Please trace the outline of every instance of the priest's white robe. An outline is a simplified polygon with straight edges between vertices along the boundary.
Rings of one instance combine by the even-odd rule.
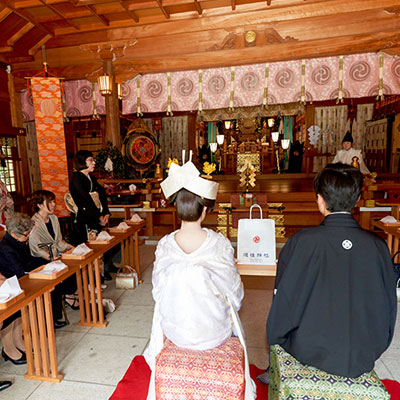
[[[333,161],[333,163],[338,163],[338,162],[346,164],[351,165],[353,157],[358,157],[358,161],[360,165],[360,171],[364,174],[369,174],[370,172],[364,162],[362,154],[360,149],[356,149],[350,148],[349,150],[345,150],[343,149],[338,151]]]

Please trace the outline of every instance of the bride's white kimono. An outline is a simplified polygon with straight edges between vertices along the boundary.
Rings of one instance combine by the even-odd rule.
[[[214,348],[220,345],[232,335],[234,322],[236,332],[238,318],[232,316],[240,308],[243,297],[243,286],[237,268],[235,267],[233,249],[228,239],[221,234],[208,229],[203,228],[207,233],[206,239],[198,249],[188,255],[180,248],[175,240],[175,232],[163,237],[159,242],[157,247],[152,279],[155,304],[151,337],[149,345],[144,354],[148,364],[153,371],[149,389],[148,399],[154,399],[154,375],[155,357],[163,348],[163,334],[179,347],[197,350],[205,350]],[[253,388],[250,378],[246,376],[249,387]],[[246,360],[246,368],[248,376],[248,365]],[[255,397],[247,395],[246,399]],[[245,346],[242,342],[247,359]]]

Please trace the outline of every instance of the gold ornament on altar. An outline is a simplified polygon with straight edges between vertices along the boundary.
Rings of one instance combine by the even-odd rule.
[[[174,159],[169,158],[168,161],[167,169],[168,168],[170,168],[171,164],[174,163],[178,165],[179,165],[179,162],[177,158],[172,158]]]
[[[360,167],[359,158],[357,156],[353,156],[355,157],[352,157],[352,161],[351,166],[352,166],[359,169]]]
[[[213,163],[211,163],[205,162],[203,166],[203,172],[207,174],[208,176],[216,170],[216,165]]]
[[[246,192],[248,192],[249,186],[253,187],[255,186],[256,174],[256,169],[252,164],[250,160],[246,160],[246,161],[240,169],[239,171],[239,175],[240,179],[239,182],[240,186],[245,186],[246,190]]]
[[[179,162],[177,158],[172,158],[174,159],[169,158],[168,161],[166,172],[169,173],[169,169],[172,163],[176,163],[175,164],[179,165]]]
[[[163,177],[163,175],[160,164],[158,162],[156,165],[155,175],[153,176],[157,179],[162,179]],[[169,165],[170,167],[170,164]]]

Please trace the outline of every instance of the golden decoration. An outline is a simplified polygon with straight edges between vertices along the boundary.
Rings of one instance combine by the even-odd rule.
[[[351,165],[354,167],[359,169],[360,168],[359,159],[357,156],[353,156],[355,157],[352,157],[352,160]]]
[[[211,164],[207,162],[205,162],[203,166],[203,172],[209,175],[216,170],[216,165],[213,163]]]
[[[276,226],[283,226],[285,221],[284,220],[284,215],[282,214],[271,214],[270,213],[269,218],[274,220]]]
[[[275,227],[275,232],[276,238],[285,238],[286,232],[285,227]]]
[[[172,163],[174,163],[178,165],[179,165],[179,162],[177,158],[172,158],[174,159],[169,158],[168,161],[167,169],[168,168],[170,167]]]
[[[256,39],[256,32],[251,30],[250,30],[245,33],[245,39],[247,43],[253,43]]]

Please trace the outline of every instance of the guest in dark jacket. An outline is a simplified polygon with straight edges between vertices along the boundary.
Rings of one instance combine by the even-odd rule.
[[[23,277],[26,273],[36,268],[49,262],[49,261],[39,257],[34,257],[31,255],[28,241],[30,233],[35,223],[28,217],[18,213],[16,213],[7,219],[6,223],[7,233],[0,242],[0,271],[7,279],[15,275],[19,278]],[[59,290],[52,290],[52,299],[54,323],[55,328],[60,328],[66,325],[66,321],[62,321],[62,311]]]
[[[0,242],[0,271],[7,279],[15,275],[19,278],[25,275],[25,273],[43,264],[43,259],[35,258],[31,256],[28,242],[29,236],[34,224],[29,217],[16,213],[8,219],[6,223],[7,232]]]
[[[15,275],[19,278],[25,275],[25,271],[33,270],[37,265],[35,263],[36,260],[31,257],[28,242],[30,232],[33,226],[33,222],[29,218],[17,213],[8,218],[6,222],[7,232],[4,237],[0,242],[0,276],[2,281]],[[9,360],[17,365],[26,363],[25,346],[22,337],[22,324],[20,311],[4,320],[3,326],[0,331],[0,335],[3,346],[2,355],[5,361]]]
[[[91,174],[94,170],[95,166],[95,161],[91,152],[86,150],[80,150],[75,154],[74,161],[75,173],[74,171],[69,186],[71,195],[78,209],[77,218],[77,225],[80,237],[81,243],[87,241],[87,229],[94,230],[100,232],[108,223],[110,212],[108,208],[106,194],[104,189],[97,181],[95,177]]]
[[[107,203],[107,198],[104,188],[100,185],[92,174],[95,167],[95,162],[92,152],[85,150],[80,150],[75,154],[74,161],[74,165],[76,172],[73,173],[69,186],[71,195],[78,209],[77,216],[77,227],[79,240],[79,244],[88,240],[88,230],[96,230],[98,234],[109,223],[110,212]],[[113,251],[111,250],[104,254],[104,279],[109,280],[113,279],[109,273],[118,271],[112,262]]]

